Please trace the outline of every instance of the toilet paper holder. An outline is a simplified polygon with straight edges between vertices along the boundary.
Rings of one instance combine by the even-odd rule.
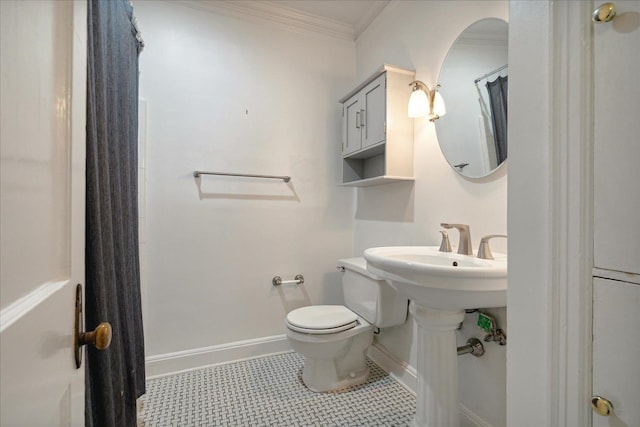
[[[287,280],[283,281],[281,277],[277,276],[273,277],[272,281],[272,285],[275,286],[279,286],[285,284],[303,284],[304,282],[304,278],[302,274],[299,274],[294,277],[294,280]]]

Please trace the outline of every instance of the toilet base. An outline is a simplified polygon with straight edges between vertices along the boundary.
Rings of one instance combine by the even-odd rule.
[[[315,392],[328,392],[355,386],[366,382],[369,372],[366,359],[367,352],[373,341],[373,326],[369,324],[363,319],[359,319],[359,325],[349,330],[331,334],[317,335],[302,333],[287,329],[287,336],[294,350],[304,357],[304,365],[302,371],[302,381],[307,388]]]
[[[363,384],[367,381],[369,374],[369,368],[366,368],[357,372],[350,373],[348,377],[338,381],[326,381],[326,378],[322,379],[312,377],[313,373],[322,372],[323,371],[312,368],[307,370],[307,359],[305,359],[305,365],[302,370],[302,379],[305,386],[310,390],[314,392],[328,392],[337,391]]]

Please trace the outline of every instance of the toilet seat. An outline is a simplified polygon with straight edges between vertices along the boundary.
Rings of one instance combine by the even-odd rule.
[[[358,323],[358,316],[346,307],[339,305],[321,305],[304,307],[291,311],[287,316],[287,324],[289,328],[295,331],[310,334],[331,334],[347,330],[355,327]]]

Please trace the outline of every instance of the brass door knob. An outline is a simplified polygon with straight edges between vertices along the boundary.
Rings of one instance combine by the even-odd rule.
[[[603,416],[609,416],[613,412],[614,408],[612,403],[607,399],[603,397],[597,395],[592,397],[591,402],[592,407],[593,411]]]
[[[88,344],[92,344],[99,350],[104,350],[108,348],[111,342],[112,336],[112,326],[107,322],[103,322],[98,325],[94,331],[86,332],[81,332],[83,323],[82,308],[82,287],[79,283],[76,287],[75,314],[74,354],[76,368],[79,369],[82,363],[82,346]]]
[[[94,345],[98,350],[103,350],[109,347],[112,337],[112,330],[111,325],[107,322],[103,322],[98,325],[94,331],[88,332],[84,332],[79,334],[78,341],[79,346],[90,344]]]

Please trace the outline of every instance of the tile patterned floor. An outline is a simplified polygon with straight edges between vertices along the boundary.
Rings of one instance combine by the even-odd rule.
[[[192,371],[150,380],[147,384],[147,393],[143,398],[142,427],[187,426],[407,426],[415,414],[415,397],[372,362],[368,361],[371,374],[366,384],[343,391],[331,393],[315,393],[308,390],[301,382],[302,357],[295,353],[285,353]]]

